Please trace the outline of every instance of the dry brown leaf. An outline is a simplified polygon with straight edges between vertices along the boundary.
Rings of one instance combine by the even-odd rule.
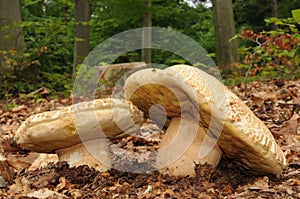
[[[17,146],[10,142],[11,141],[5,140],[7,141],[2,141],[4,142],[0,143],[0,149],[1,149],[5,152],[18,152],[22,150],[21,148]]]
[[[292,118],[289,120],[285,123],[284,123],[279,131],[279,133],[284,134],[289,134],[293,135],[297,134],[298,123],[297,118]]]
[[[34,161],[39,155],[39,153],[36,153],[32,152],[25,156],[16,154],[8,153],[7,158],[8,163],[14,168],[19,171],[23,169],[27,169],[31,166]]]
[[[14,181],[14,171],[13,169],[9,164],[7,160],[0,160],[0,176],[2,176],[6,182],[9,182],[7,183],[12,184]]]
[[[231,186],[227,185],[228,186],[224,186],[223,190],[221,191],[225,193],[224,194],[228,195],[234,193],[234,190]]]
[[[27,106],[25,105],[21,105],[16,107],[15,107],[10,111],[13,113],[17,113],[23,110],[27,110]]]
[[[162,198],[173,198],[174,195],[174,191],[171,189],[166,189],[161,195]]]
[[[292,178],[294,179],[290,179],[283,183],[284,186],[300,186],[300,180],[298,179]]]
[[[60,177],[59,180],[59,184],[55,187],[55,191],[59,191],[66,188],[67,183],[65,177]]]
[[[248,187],[249,190],[264,190],[269,189],[269,184],[268,186],[269,180],[267,176],[265,176],[261,178],[257,178],[254,183],[254,184]]]
[[[18,171],[29,168],[29,167],[32,165],[26,162],[23,162],[19,160],[11,160],[10,162],[9,160],[9,165]]]
[[[281,147],[285,150],[288,150],[286,149],[293,151],[300,151],[300,135],[289,135],[285,136],[285,138],[286,146]]]
[[[253,103],[253,105],[260,106],[262,106],[263,105],[265,100],[263,98],[259,97],[257,97],[253,96],[251,99]]]
[[[60,193],[50,190],[47,188],[43,188],[35,191],[30,192],[32,193],[28,193],[25,195],[24,196],[37,198],[41,199],[56,198],[65,199],[70,198]]]

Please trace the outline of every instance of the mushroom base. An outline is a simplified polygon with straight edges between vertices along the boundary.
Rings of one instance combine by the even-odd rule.
[[[58,155],[59,159],[59,161],[66,161],[71,166],[69,167],[74,167],[82,165],[87,165],[90,167],[102,172],[102,171],[106,171],[110,169],[111,167],[111,160],[107,145],[107,140],[105,139],[96,139],[98,140],[93,140],[87,141],[83,143],[80,143],[70,147],[61,149],[56,151]]]
[[[207,140],[204,138],[209,135],[206,134],[208,130],[200,125],[196,121],[191,118],[182,115],[181,118],[173,118],[160,144],[157,156],[156,165],[158,169],[161,173],[178,176],[196,176],[195,169],[195,164],[203,164],[207,163],[215,167],[217,166],[222,156],[222,152],[215,142],[212,142],[212,146],[207,146],[202,142]]]

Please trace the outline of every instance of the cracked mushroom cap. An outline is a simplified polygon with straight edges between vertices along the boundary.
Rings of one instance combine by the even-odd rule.
[[[261,174],[272,174],[279,175],[287,165],[285,155],[269,130],[240,99],[215,78],[208,74],[194,67],[185,65],[176,65],[163,70],[155,69],[146,69],[136,72],[128,78],[125,84],[125,98],[131,101],[147,114],[156,116],[154,118],[161,122],[163,115],[160,109],[156,112],[151,114],[151,106],[159,103],[163,106],[168,117],[178,117],[181,113],[180,102],[183,98],[178,99],[170,90],[180,90],[186,96],[194,96],[192,104],[197,103],[194,107],[199,110],[200,116],[200,120],[218,140],[218,144],[227,157],[232,158],[236,163],[250,172]],[[171,82],[169,89],[161,86],[166,82]],[[194,111],[192,106],[183,109]]]
[[[79,103],[71,106],[65,107],[59,110],[44,112],[30,116],[17,130],[14,137],[16,143],[25,149],[40,152],[49,152],[69,147],[80,143],[83,141],[87,141],[105,137],[112,138],[118,138],[123,136],[124,132],[129,133],[139,129],[140,124],[143,122],[143,113],[135,107],[132,103],[122,100],[108,98],[104,99],[97,99],[93,101]]]

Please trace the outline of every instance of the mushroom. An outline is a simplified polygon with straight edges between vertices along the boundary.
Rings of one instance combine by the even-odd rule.
[[[125,83],[125,99],[132,101],[137,106],[145,113],[145,117],[150,117],[150,119],[161,127],[166,126],[167,130],[160,143],[157,155],[156,166],[162,173],[167,173],[172,175],[195,176],[196,174],[194,170],[195,163],[200,164],[208,163],[213,166],[217,166],[222,156],[222,152],[216,144],[217,141],[212,134],[208,133],[208,130],[204,123],[198,107],[200,102],[198,97],[191,86],[178,79],[178,75],[168,72],[167,69],[163,70],[155,69],[144,69],[135,73],[128,78]]]
[[[188,163],[182,164],[177,162],[186,161],[186,157],[195,160],[192,154],[200,152],[201,157],[208,154],[208,157],[217,156],[215,140],[225,155],[234,161],[242,168],[252,173],[261,174],[272,174],[279,175],[287,165],[285,155],[269,130],[239,98],[214,77],[194,67],[185,65],[176,65],[163,70],[157,69],[144,69],[135,73],[128,78],[125,83],[125,98],[130,101],[144,111],[146,115],[162,126],[169,126],[167,121],[171,119],[171,123],[165,136],[174,136],[183,133],[190,138],[189,132],[172,127],[173,117],[181,117],[189,113],[193,116],[195,122],[197,122],[202,130],[198,130],[197,135],[202,136],[204,135],[198,132],[205,132],[205,138],[202,143],[198,142],[192,142],[190,148],[183,146],[185,137],[181,134],[182,144],[178,141],[170,146],[174,146],[181,147],[184,158],[181,159],[182,154],[177,154],[178,160],[174,162],[168,163],[168,155],[172,154],[172,148],[170,147],[170,152],[158,153],[157,160],[162,161],[166,160],[162,171],[182,166],[181,171],[188,170],[185,174],[191,174],[191,164],[195,161],[189,161],[189,167]],[[167,144],[171,139],[162,137],[163,146]],[[191,125],[186,120],[180,126]],[[182,172],[173,172],[174,175],[182,175]],[[218,161],[213,161],[213,166],[217,166]],[[195,150],[195,153],[191,153],[190,150]],[[178,153],[176,149],[173,153]],[[210,153],[207,149],[211,149]],[[199,117],[195,119],[198,114]]]
[[[100,79],[100,84],[96,91],[103,95],[105,92],[109,95],[112,94],[118,97],[123,95],[123,93],[122,89],[124,85],[124,83],[127,77],[134,72],[147,67],[146,63],[144,62],[131,62],[129,63],[125,63],[113,64],[105,66],[99,66],[100,70],[101,70]]]
[[[58,155],[60,161],[67,161],[72,166],[77,166],[86,164],[96,169],[101,171],[109,169],[111,165],[110,155],[108,151],[107,140],[109,138],[115,139],[124,136],[124,134],[133,132],[139,129],[140,124],[143,122],[143,113],[139,110],[131,103],[124,100],[116,99],[107,98],[103,99],[97,99],[93,101],[83,102],[57,110],[40,113],[30,116],[17,130],[14,137],[17,144],[24,149],[39,152],[49,153],[55,151]]]

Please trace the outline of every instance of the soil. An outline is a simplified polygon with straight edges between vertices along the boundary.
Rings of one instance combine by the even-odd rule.
[[[224,157],[217,168],[213,168],[209,165],[195,165],[196,177],[179,177],[164,175],[152,169],[155,156],[150,153],[156,150],[161,136],[164,132],[149,122],[145,123],[139,135],[131,136],[111,142],[110,149],[113,153],[115,145],[131,152],[141,152],[150,151],[149,155],[142,160],[139,156],[130,160],[122,158],[122,154],[113,156],[113,169],[105,172],[100,172],[85,165],[74,168],[69,166],[66,162],[50,163],[40,169],[28,170],[38,154],[20,149],[13,141],[14,133],[21,123],[32,114],[51,110],[55,110],[72,103],[72,99],[39,99],[16,99],[0,102],[0,134],[2,157],[0,163],[0,198],[128,198],[300,198],[300,81],[272,81],[248,83],[247,87],[240,85],[231,88],[267,126],[271,131],[284,152],[288,162],[288,166],[280,176],[266,176],[254,175],[236,166],[231,160]],[[133,164],[135,173],[125,171],[132,170]],[[145,173],[140,172],[144,170],[149,170]]]

